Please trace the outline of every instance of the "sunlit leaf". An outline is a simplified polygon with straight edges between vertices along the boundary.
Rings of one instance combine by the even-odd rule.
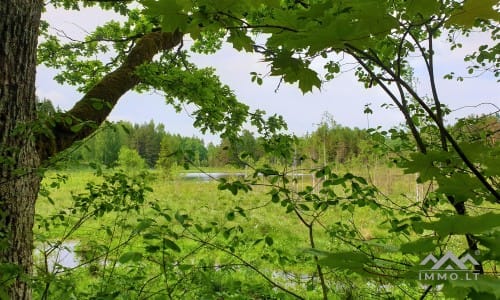
[[[494,6],[498,6],[498,0],[465,0],[462,8],[456,10],[446,23],[448,26],[455,25],[463,26],[467,28],[473,27],[477,19],[482,19],[487,20],[489,19],[497,21],[500,20],[500,14],[497,9],[494,8]]]
[[[449,216],[442,216],[438,221],[432,222],[418,222],[413,225],[421,228],[435,231],[438,235],[443,236],[451,234],[481,233],[487,231],[500,227],[500,214],[496,214],[491,212],[482,215],[476,216],[453,215]]]

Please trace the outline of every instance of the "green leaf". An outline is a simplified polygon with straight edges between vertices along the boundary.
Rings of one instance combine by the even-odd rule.
[[[179,246],[176,243],[169,239],[165,238],[163,240],[164,244],[166,247],[171,249],[177,252],[181,252],[181,250]]]
[[[0,300],[10,300],[10,298],[7,292],[2,288],[0,288]]]
[[[64,120],[67,125],[71,125],[73,122],[73,118],[68,116],[67,115],[64,119]]]
[[[156,233],[145,233],[142,235],[143,239],[148,240],[153,240],[158,239],[161,237]]]
[[[487,234],[481,235],[479,235],[475,237],[479,242],[479,243],[487,248],[489,248],[489,251],[484,255],[484,259],[487,260],[495,260],[500,261],[500,230]]]
[[[427,238],[423,238],[407,243],[403,244],[400,246],[400,250],[403,254],[412,253],[429,253],[433,251],[436,247],[435,241],[437,240],[436,237],[425,237]]]
[[[443,151],[429,151],[425,154],[419,153],[414,153],[410,154],[411,159],[407,161],[403,161],[401,166],[404,170],[404,174],[413,173],[419,173],[419,182],[424,182],[440,176],[440,169],[436,166],[436,162],[445,162],[450,159],[450,153]]]
[[[476,177],[473,177],[468,174],[456,173],[451,176],[447,177],[441,176],[437,178],[438,187],[435,192],[446,194],[444,195],[454,196],[456,202],[464,202],[470,199],[473,199],[477,197],[476,189],[481,189],[484,187],[480,183]]]
[[[201,233],[205,232],[204,231],[203,227],[198,224],[194,224],[195,229],[199,232]]]
[[[272,61],[271,75],[276,76],[282,76],[283,80],[288,83],[292,83],[299,82],[299,87],[303,93],[311,92],[314,87],[320,88],[321,82],[317,73],[309,68],[306,62],[296,58],[292,57],[290,52],[282,52],[277,55]]]
[[[175,218],[180,224],[184,224],[185,220],[186,220],[187,216],[183,214],[181,214],[178,212],[176,212],[174,216],[175,216]]]
[[[265,238],[265,242],[268,246],[272,246],[274,242],[272,238],[270,236],[266,236]]]
[[[298,203],[299,208],[303,210],[304,211],[308,211],[310,210],[309,206],[308,206],[305,204],[300,203],[299,205]]]
[[[256,170],[256,172],[257,172],[267,177],[267,176],[280,175],[280,173],[276,170],[269,168],[261,168]]]
[[[272,196],[271,201],[274,203],[278,203],[280,200],[279,194],[277,193],[273,193]]]
[[[364,254],[360,252],[348,252],[350,251],[333,253],[314,250],[311,250],[312,253],[319,256],[324,256],[318,261],[323,265],[336,269],[348,270],[359,273],[365,273],[363,270],[366,263],[368,263],[372,260]]]
[[[234,211],[229,211],[231,212],[227,213],[226,218],[228,221],[233,221],[235,219],[235,215]]]
[[[409,15],[416,16],[420,19],[426,20],[427,19],[431,16],[439,12],[440,3],[439,1],[431,0],[412,0],[406,5],[408,5],[407,12]]]
[[[162,30],[165,32],[173,32],[177,30],[184,32],[188,25],[189,17],[186,11],[182,11],[188,8],[187,3],[181,3],[184,1],[172,0],[164,0],[160,1],[150,0],[143,0],[142,3],[146,8],[144,12],[152,16],[162,16]],[[185,4],[183,6],[178,4]]]
[[[492,212],[477,216],[465,216],[461,215],[443,216],[437,221],[428,223],[424,222],[418,222],[414,223],[414,226],[429,230],[432,230],[442,237],[451,234],[481,233],[487,231],[493,230],[500,227],[500,214],[496,214]]]
[[[457,288],[471,288],[479,293],[485,293],[493,295],[496,299],[500,299],[500,279],[483,275],[479,275],[477,280],[450,280],[449,283],[452,287]],[[481,298],[484,299],[486,298]]]
[[[119,262],[123,264],[124,263],[126,263],[130,261],[132,262],[136,262],[142,259],[142,255],[143,256],[141,252],[132,251],[124,253],[119,259]]]
[[[154,220],[148,218],[148,219],[139,220],[141,221],[137,224],[136,229],[137,232],[141,232],[147,228],[151,227],[151,224],[154,223]]]
[[[321,81],[318,76],[317,72],[307,68],[303,68],[305,69],[301,69],[300,73],[298,74],[299,78],[298,80],[299,82],[299,88],[304,94],[313,90],[313,86],[319,89],[321,86]]]
[[[70,130],[73,132],[76,132],[74,133],[81,131],[82,127],[83,129],[84,124],[82,123],[78,123],[78,124],[71,126]]]
[[[149,245],[145,247],[146,252],[151,253],[155,253],[159,251],[160,249],[160,247],[156,245]]]
[[[252,243],[253,246],[257,245],[263,241],[265,239],[259,239],[255,240],[253,244]]]
[[[193,266],[188,264],[180,264],[179,263],[178,268],[183,271],[187,271],[191,269],[192,269]]]
[[[239,30],[231,30],[230,33],[229,37],[227,38],[227,42],[232,44],[235,49],[239,51],[244,50],[247,52],[253,52],[253,47],[254,41],[244,33]],[[259,79],[257,76],[257,81],[259,84]]]
[[[101,111],[104,106],[103,101],[96,99],[98,100],[92,101],[91,105],[94,109],[99,111],[100,109]]]
[[[474,26],[476,19],[482,19],[486,20],[490,19],[496,21],[500,20],[500,13],[494,9],[494,6],[498,5],[498,0],[465,0],[462,8],[456,10],[444,25],[451,26],[456,25],[465,27],[466,28],[471,28]]]

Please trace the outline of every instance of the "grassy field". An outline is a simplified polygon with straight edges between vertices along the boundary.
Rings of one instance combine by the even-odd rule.
[[[37,221],[35,229],[38,248],[56,253],[69,241],[76,242],[76,250],[81,266],[74,268],[60,268],[55,271],[59,276],[41,282],[36,291],[40,294],[50,294],[53,300],[69,290],[77,298],[113,299],[283,299],[294,298],[291,294],[296,293],[308,299],[320,298],[321,294],[314,257],[306,252],[313,246],[317,249],[335,251],[350,248],[333,233],[341,229],[344,223],[355,229],[351,238],[366,241],[387,236],[389,224],[380,225],[387,218],[366,206],[352,211],[332,206],[318,217],[304,210],[302,220],[293,212],[287,212],[285,205],[271,202],[270,187],[263,183],[253,186],[252,191],[234,195],[227,190],[219,190],[217,181],[183,180],[176,176],[168,180],[153,171],[147,177],[151,191],[145,191],[141,185],[129,179],[118,180],[111,183],[94,174],[92,170],[48,171],[43,182],[50,190],[50,199],[41,196],[37,204]],[[379,187],[380,194],[397,200],[401,204],[415,202],[417,188],[413,176],[404,175],[398,170],[381,166],[371,169],[348,170],[364,176]],[[324,275],[334,295],[333,299],[344,299],[362,292],[359,288],[367,284],[350,274],[326,271]],[[317,184],[319,180],[305,177],[289,184],[291,192],[300,192],[309,185]],[[42,250],[38,264],[39,272],[50,271]],[[104,192],[106,200],[89,196],[96,191]],[[308,227],[303,222],[315,219],[314,226]],[[58,188],[57,178],[66,178]],[[144,191],[144,201],[137,202]],[[339,174],[347,170],[335,169]],[[104,172],[112,175],[113,169]]]

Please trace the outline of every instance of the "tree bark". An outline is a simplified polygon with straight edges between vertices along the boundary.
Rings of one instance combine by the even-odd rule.
[[[33,226],[35,203],[40,183],[40,179],[36,171],[40,162],[35,145],[34,137],[31,129],[36,117],[35,80],[38,31],[43,2],[39,0],[5,0],[0,2],[0,274],[3,278],[0,287],[7,291],[12,299],[31,299],[32,297],[28,282],[32,270]],[[11,280],[5,281],[10,276]],[[7,288],[6,283],[10,283]]]

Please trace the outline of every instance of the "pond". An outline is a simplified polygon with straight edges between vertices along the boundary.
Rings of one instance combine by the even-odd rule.
[[[244,173],[240,173],[218,172],[212,172],[208,173],[198,172],[194,172],[192,173],[180,173],[179,175],[181,179],[188,180],[208,181],[212,180],[216,180],[222,178],[227,178],[232,177],[243,178],[248,175]]]
[[[188,173],[180,173],[179,175],[180,179],[187,180],[192,180],[205,181],[216,180],[222,178],[244,178],[249,176],[253,176],[252,172],[245,173],[241,172],[209,172],[205,173],[201,172],[192,172]],[[304,174],[300,173],[298,174],[294,174],[293,177],[297,177],[301,178],[308,177],[312,177],[312,174]]]
[[[43,261],[44,259],[44,253],[49,253],[46,259],[48,271],[52,273],[62,268],[74,268],[80,265],[80,262],[75,252],[76,247],[79,243],[76,241],[66,241],[56,247],[51,245],[44,244],[37,247],[34,254],[36,259]],[[53,250],[50,249],[54,247]]]

